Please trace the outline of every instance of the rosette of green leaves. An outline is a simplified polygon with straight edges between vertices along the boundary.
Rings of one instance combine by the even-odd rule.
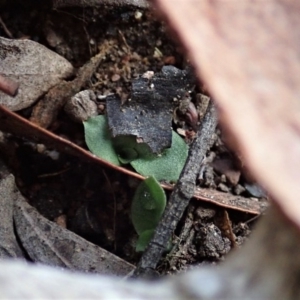
[[[158,180],[177,181],[188,154],[188,148],[186,144],[178,134],[173,131],[172,134],[172,144],[171,148],[166,149],[160,154],[153,154],[145,143],[138,143],[136,137],[132,136],[121,136],[114,138],[111,136],[105,116],[101,115],[88,119],[84,124],[86,144],[91,152],[97,156],[116,165],[120,165],[129,163],[137,172],[144,176],[153,176]]]

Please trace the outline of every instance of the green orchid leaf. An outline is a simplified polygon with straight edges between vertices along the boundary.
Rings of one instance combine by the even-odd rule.
[[[124,148],[117,152],[119,160],[122,164],[126,164],[130,163],[130,162],[138,157],[138,154],[135,149],[129,148]]]
[[[130,163],[137,172],[144,176],[154,176],[158,180],[177,181],[188,154],[188,147],[181,137],[173,131],[172,136],[172,147],[165,150],[162,154],[158,155],[152,153],[149,146],[144,143],[138,143],[136,136],[119,136],[112,139],[105,116],[100,115],[88,119],[84,124],[86,144],[91,152],[97,156],[114,164],[118,165]]]
[[[186,160],[188,153],[188,146],[184,141],[178,134],[173,131],[172,136],[172,144],[171,148],[166,149],[162,154],[158,156],[153,154],[147,154],[136,159],[131,162],[132,167],[139,173],[144,176],[154,176],[158,180],[166,180],[174,182],[178,180],[180,174]]]
[[[144,231],[139,237],[136,244],[136,252],[143,252],[146,248],[154,234],[154,231],[156,230],[146,230],[148,231]]]
[[[165,209],[166,203],[166,196],[164,191],[157,180],[152,176],[143,181],[138,187],[135,192],[132,203],[131,208],[131,216],[134,227],[136,231],[139,235],[143,234],[145,231],[154,230],[160,220]]]
[[[123,135],[125,136],[118,136],[112,139],[114,148],[118,155],[121,162],[124,163],[129,163],[134,160],[142,156],[146,156],[152,153],[149,146],[144,143],[138,143],[136,137],[127,135],[127,136]]]
[[[85,136],[85,140],[88,147],[91,152],[97,156],[116,165],[120,165],[120,162],[116,153],[114,149],[111,137],[105,116],[103,114],[98,116],[89,118],[87,121],[83,122],[84,126]]]

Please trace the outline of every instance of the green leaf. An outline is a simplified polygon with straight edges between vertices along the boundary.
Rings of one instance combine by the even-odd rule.
[[[180,136],[173,131],[172,134],[172,144],[171,148],[167,149],[159,156],[153,154],[149,154],[144,157],[140,157],[132,161],[131,162],[132,167],[139,173],[145,176],[154,176],[158,180],[177,181],[186,160],[188,153],[188,146]]]
[[[124,163],[129,163],[139,157],[144,156],[151,154],[151,152],[150,148],[147,144],[143,143],[137,143],[136,138],[135,136],[123,135],[125,136],[118,136],[114,138],[113,139],[113,144],[114,148],[118,155],[121,162]]]
[[[139,173],[144,176],[154,176],[158,180],[177,181],[188,154],[188,147],[181,137],[173,131],[172,134],[172,144],[171,148],[165,150],[162,154],[158,155],[151,153],[150,147],[144,143],[137,143],[135,136],[119,136],[112,139],[105,116],[100,115],[89,119],[84,123],[85,135],[85,140],[90,151],[97,156],[116,165],[131,163],[132,167]]]
[[[84,126],[85,134],[85,140],[88,147],[91,152],[97,156],[116,165],[120,165],[120,162],[116,153],[113,147],[111,136],[109,130],[105,116],[101,115],[89,118],[87,121],[83,122]]]
[[[136,244],[136,251],[139,252],[143,252],[146,248],[154,234],[154,230],[155,232],[154,228],[153,230],[148,230],[143,232],[139,237]]]
[[[145,232],[150,230],[154,230],[159,222],[164,211],[166,204],[166,196],[164,191],[157,180],[153,177],[149,177],[142,182],[137,188],[132,202],[131,211],[131,216],[134,227],[137,233],[141,235]]]

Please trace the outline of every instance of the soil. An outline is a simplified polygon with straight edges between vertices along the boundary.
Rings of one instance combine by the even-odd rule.
[[[159,72],[164,65],[173,65],[180,69],[186,68],[188,61],[174,36],[166,28],[164,23],[156,19],[152,12],[140,10],[133,7],[71,8],[52,10],[50,2],[26,1],[26,5],[20,1],[0,1],[2,7],[0,16],[14,39],[25,38],[35,40],[69,60],[77,69],[98,53],[103,45],[110,47],[110,51],[89,82],[83,89],[92,89],[95,93],[99,113],[105,113],[105,96],[116,92],[125,103],[130,96],[131,82],[147,71]],[[91,242],[108,250],[129,262],[137,264],[141,254],[135,252],[135,244],[137,237],[130,219],[130,204],[139,181],[115,170],[83,162],[76,158],[19,137],[10,136],[9,139],[17,145],[14,163],[10,165],[13,170],[19,188],[31,204],[45,217],[73,231]],[[158,270],[164,274],[175,273],[195,266],[222,261],[231,250],[241,246],[251,233],[253,215],[234,210],[230,210],[193,199],[174,233],[173,246],[161,261]],[[242,159],[229,150],[222,137],[222,132],[218,128],[214,145],[207,155],[207,161],[199,177],[199,186],[246,197],[256,197],[257,201],[266,196],[258,188],[243,167]],[[49,130],[72,141],[85,148],[83,126],[73,121],[62,109],[57,119],[51,126]],[[173,123],[175,129],[190,143],[195,133],[194,126],[186,119],[179,116]],[[209,96],[203,85],[199,84],[192,96],[192,102],[201,110],[198,94]],[[30,115],[32,106],[18,113],[25,117]],[[7,33],[0,25],[0,36],[8,38]]]

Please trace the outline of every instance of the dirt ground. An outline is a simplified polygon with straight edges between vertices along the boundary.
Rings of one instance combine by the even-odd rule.
[[[124,103],[130,98],[132,81],[148,71],[159,72],[163,66],[171,65],[183,70],[189,66],[189,61],[176,40],[176,35],[167,30],[164,23],[157,20],[153,13],[132,7],[68,8],[53,10],[51,3],[31,0],[25,4],[21,1],[0,1],[2,25],[0,29],[0,37],[19,39],[31,39],[43,45],[67,59],[75,68],[79,68],[105,47],[110,49],[89,81],[81,90],[89,89],[95,92],[98,114],[106,113],[106,95],[117,94]],[[140,180],[113,169],[86,162],[67,154],[18,136],[8,135],[8,141],[14,144],[14,151],[9,155],[1,148],[1,152],[16,178],[18,187],[29,203],[48,219],[76,233],[85,239],[115,254],[136,266],[141,255],[134,250],[137,237],[130,218],[130,206],[134,192]],[[253,209],[242,209],[237,205],[218,205],[194,197],[174,232],[171,250],[165,254],[157,269],[161,274],[170,274],[203,264],[214,264],[224,260],[231,250],[241,246],[251,233],[254,224],[261,211]],[[252,181],[251,176],[243,166],[242,158],[230,151],[225,142],[222,131],[218,128],[215,134],[213,147],[209,151],[197,183],[200,188],[221,192],[233,199],[263,204],[267,196],[261,188]],[[62,108],[57,118],[48,129],[58,136],[63,137],[86,149],[82,124],[74,122]],[[195,134],[195,128],[190,119],[174,110],[173,127],[186,141],[190,145]],[[203,100],[209,93],[203,84],[198,84],[191,95],[192,102],[197,110],[201,112]],[[18,112],[21,116],[29,118],[36,103]]]

